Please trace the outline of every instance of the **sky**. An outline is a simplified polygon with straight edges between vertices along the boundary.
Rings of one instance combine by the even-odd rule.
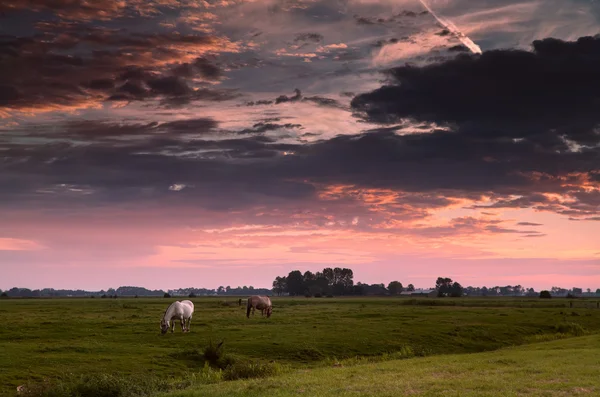
[[[103,289],[127,285],[157,288],[240,286],[270,287],[273,279],[295,269],[317,271],[327,267],[352,267],[355,281],[386,284],[393,279],[427,288],[439,277],[450,277],[466,286],[519,285],[536,288],[565,287],[600,288],[600,40],[600,2],[593,0],[94,0],[2,0],[0,10],[0,287]]]

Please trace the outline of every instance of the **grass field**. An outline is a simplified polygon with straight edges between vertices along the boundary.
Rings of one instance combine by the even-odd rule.
[[[108,375],[165,381],[157,390],[194,385],[199,382],[183,380],[203,371],[204,361],[201,352],[209,343],[223,340],[226,353],[238,362],[277,365],[286,372],[321,368],[302,377],[284,375],[269,382],[302,381],[310,382],[311,376],[327,376],[333,363],[354,366],[366,360],[355,357],[370,357],[375,360],[451,354],[457,355],[416,360],[420,366],[445,365],[443,360],[463,360],[461,354],[487,351],[505,347],[600,332],[600,312],[593,301],[576,301],[573,309],[565,299],[544,300],[503,298],[493,299],[335,298],[273,298],[274,311],[271,319],[261,318],[260,313],[248,320],[243,309],[237,305],[237,298],[195,298],[196,311],[189,334],[183,334],[176,328],[175,334],[159,335],[159,320],[165,309],[173,299],[70,299],[0,300],[0,394],[13,396],[17,386],[26,383],[52,382],[62,379],[66,382],[85,374]],[[227,382],[212,386],[211,393],[220,393],[220,389],[253,387],[251,382]],[[404,362],[390,362],[365,367],[375,375],[379,368],[404,368]],[[200,382],[223,380],[209,376]]]

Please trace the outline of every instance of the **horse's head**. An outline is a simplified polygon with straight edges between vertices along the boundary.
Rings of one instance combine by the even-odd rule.
[[[272,306],[269,306],[266,311],[267,318],[269,318],[271,316],[272,312]]]
[[[162,321],[161,319],[160,326],[161,330],[161,334],[166,334],[169,328],[169,321],[165,321],[164,318]]]

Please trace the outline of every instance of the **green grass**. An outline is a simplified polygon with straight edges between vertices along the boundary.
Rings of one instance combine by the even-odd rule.
[[[205,373],[199,381],[188,381],[202,371],[204,360],[199,353],[210,343],[223,340],[227,354],[234,358],[238,368],[224,378],[235,379],[240,374],[261,374],[280,373],[264,363],[294,369],[305,369],[325,366],[338,361],[349,363],[445,354],[475,353],[510,346],[551,340],[600,331],[600,313],[595,302],[580,300],[572,310],[566,300],[512,299],[474,299],[322,298],[273,298],[274,311],[270,319],[262,318],[259,313],[249,320],[245,318],[245,311],[237,305],[237,298],[193,298],[196,310],[189,335],[176,328],[175,334],[159,335],[159,320],[166,307],[175,299],[0,299],[0,391],[0,395],[12,395],[17,386],[25,383],[72,379],[91,374],[146,379],[169,383],[168,388],[179,383],[190,385],[216,379],[212,373]],[[112,378],[101,382],[121,382]]]
[[[162,394],[161,397],[174,397],[299,396],[449,396],[457,397],[480,396],[498,397],[516,396],[600,396],[600,380],[597,375],[600,362],[600,336],[590,336],[506,349],[493,352],[463,355],[448,355],[343,367],[323,368],[299,371],[275,377],[197,386],[189,390]]]

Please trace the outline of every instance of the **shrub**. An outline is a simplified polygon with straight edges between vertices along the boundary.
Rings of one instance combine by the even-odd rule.
[[[192,292],[187,296],[190,298],[195,298],[196,296],[196,294]]]
[[[2,292],[2,294],[0,294],[0,298],[8,298],[8,294],[6,292]]]
[[[333,298],[334,296],[330,294],[329,295],[328,293],[327,298]]]
[[[539,297],[542,299],[551,299],[552,297],[549,291],[545,290],[543,290],[542,292],[541,290]]]
[[[321,293],[318,293],[314,294],[314,297],[317,298],[321,298],[322,296],[322,294]]]
[[[225,354],[223,347],[224,341],[222,341],[215,346],[211,340],[208,346],[204,349],[203,353],[203,357],[206,363],[212,366],[217,368],[224,369],[231,365],[235,362],[234,358]]]
[[[108,295],[104,294],[100,297],[104,299],[105,298],[107,298],[107,296]]]
[[[171,295],[168,293],[164,293],[163,297],[166,298],[171,298]]]

